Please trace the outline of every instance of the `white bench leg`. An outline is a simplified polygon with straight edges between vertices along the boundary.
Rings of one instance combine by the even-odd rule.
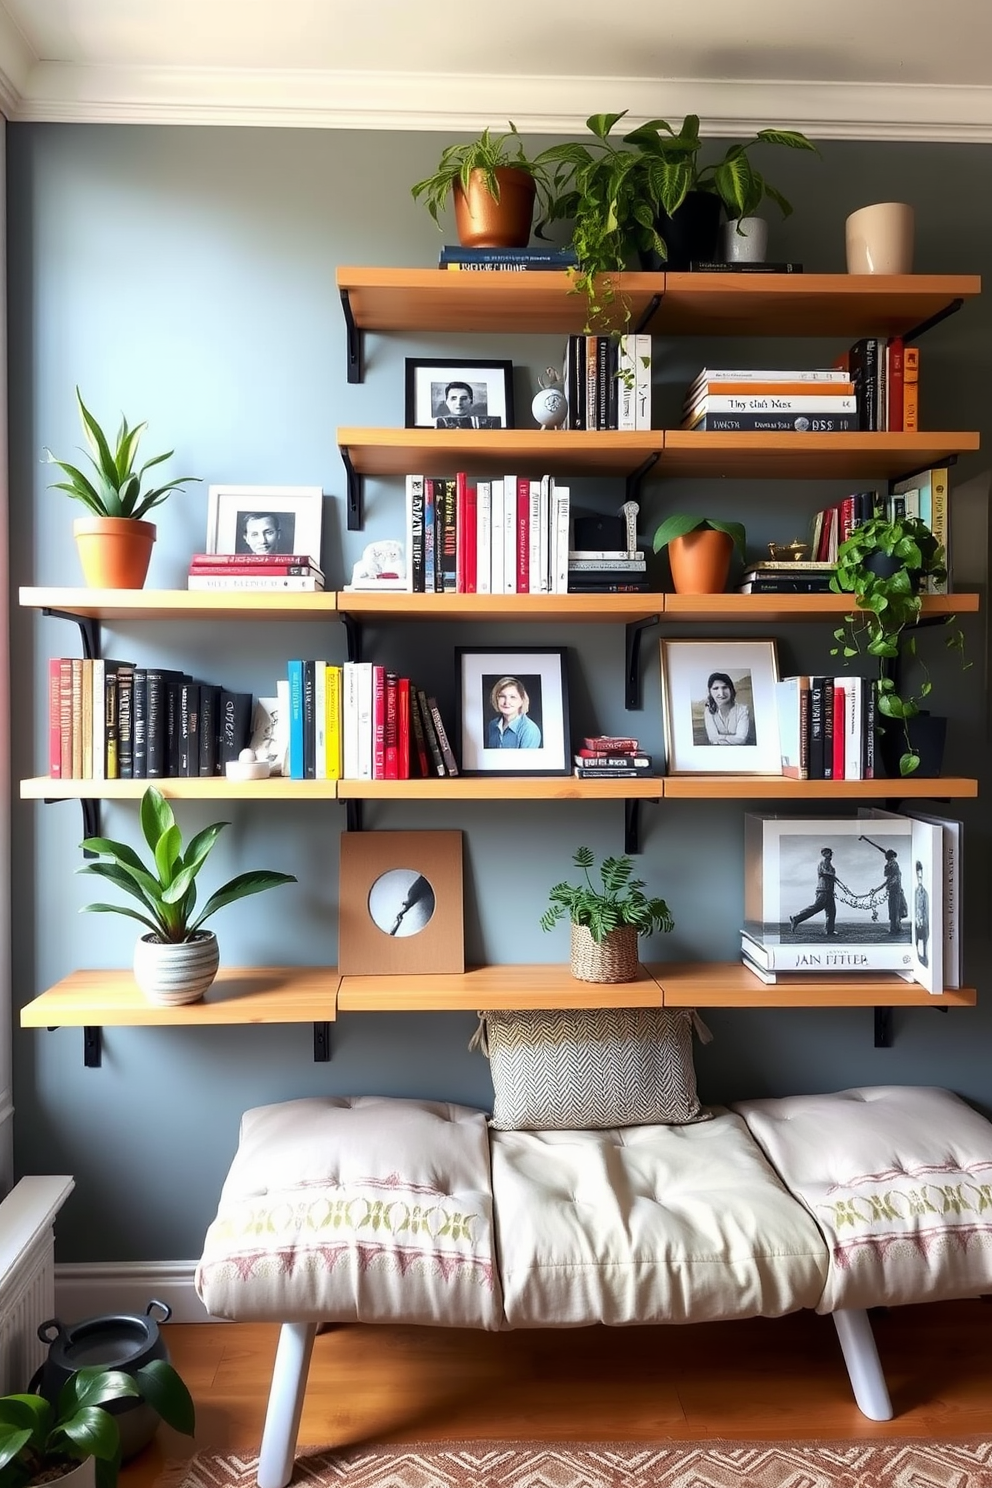
[[[839,1309],[832,1315],[857,1406],[867,1418],[880,1421],[892,1419],[893,1412],[867,1312],[862,1309]]]
[[[312,1350],[317,1327],[317,1323],[286,1323],[281,1326],[264,1425],[257,1478],[258,1488],[286,1488],[292,1475],[301,1416]]]

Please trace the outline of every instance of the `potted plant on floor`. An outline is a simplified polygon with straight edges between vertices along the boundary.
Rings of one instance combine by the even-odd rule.
[[[657,554],[667,547],[674,588],[678,593],[722,593],[726,587],[732,557],[735,550],[743,562],[746,546],[745,528],[742,523],[680,513],[671,515],[658,526],[653,539],[653,549]]]
[[[84,403],[77,386],[76,398],[94,472],[92,479],[75,465],[58,459],[46,449],[46,461],[58,465],[68,480],[53,483],[53,489],[62,490],[85,506],[91,515],[74,521],[74,532],[86,583],[93,588],[138,589],[144,584],[156,535],[155,525],[143,520],[146,513],[164,501],[171,492],[200,477],[181,477],[150,490],[141,490],[146,472],[172,457],[173,450],[153,457],[136,470],[135,462],[146,422],[131,427],[123,416],[114,448]]]
[[[573,863],[584,872],[584,881],[577,886],[561,881],[550,890],[550,904],[539,923],[548,932],[566,915],[571,923],[571,975],[579,980],[607,983],[630,981],[636,977],[638,964],[638,936],[655,931],[669,933],[675,924],[665,900],[645,896],[645,881],[633,877],[633,861],[629,856],[604,858],[599,870],[599,885],[594,883],[589,871],[594,865],[594,853],[583,846],[573,856]]]
[[[142,798],[140,812],[141,830],[154,858],[149,868],[127,844],[101,837],[89,837],[81,843],[82,849],[109,860],[86,862],[76,872],[95,875],[115,885],[142,905],[141,912],[122,905],[96,903],[85,906],[84,911],[121,914],[146,925],[149,931],[136,942],[134,961],[134,978],[150,1001],[162,1005],[177,1005],[197,1001],[213,982],[219,965],[219,952],[215,933],[201,929],[207,919],[228,904],[278,885],[297,882],[294,875],[259,869],[238,875],[212,894],[199,914],[194,914],[198,895],[195,881],[226,822],[213,823],[195,836],[183,854],[182,838],[171,807],[156,788],[149,785]]]
[[[441,226],[440,215],[450,196],[453,201],[458,239],[464,247],[520,247],[528,245],[537,194],[547,200],[548,176],[544,168],[526,155],[517,128],[511,120],[508,131],[494,136],[488,127],[474,141],[446,146],[434,172],[410,188],[415,201],[422,198],[436,225]]]
[[[54,1406],[38,1393],[13,1394],[0,1398],[0,1488],[27,1488],[36,1484],[56,1482],[63,1488],[115,1488],[121,1457],[120,1431],[115,1417],[108,1408],[113,1402],[133,1397],[145,1400],[169,1426],[191,1436],[195,1428],[195,1410],[189,1391],[175,1369],[165,1360],[157,1359],[131,1373],[94,1366],[83,1367],[67,1379]]]
[[[943,583],[947,576],[944,549],[924,522],[914,516],[890,518],[879,514],[861,525],[838,548],[837,565],[829,585],[834,592],[853,594],[857,608],[834,633],[839,644],[830,651],[849,660],[863,653],[878,659],[883,670],[875,684],[877,710],[883,721],[891,721],[882,734],[897,732],[902,744],[897,768],[903,777],[919,770],[921,763],[920,741],[926,725],[937,724],[920,707],[933,690],[928,668],[918,655],[914,628],[918,625],[923,607],[922,594],[928,579]],[[923,677],[916,691],[907,691],[893,673],[898,661],[915,658]],[[963,654],[964,638],[954,616],[947,616],[947,646]]]

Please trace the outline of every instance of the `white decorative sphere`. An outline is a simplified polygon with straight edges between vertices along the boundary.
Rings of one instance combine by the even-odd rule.
[[[564,423],[568,410],[568,404],[563,392],[559,387],[552,386],[540,390],[535,396],[532,402],[532,414],[542,428],[558,428]]]

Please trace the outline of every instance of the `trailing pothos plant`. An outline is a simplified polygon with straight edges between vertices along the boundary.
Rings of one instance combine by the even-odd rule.
[[[670,932],[674,927],[674,921],[666,902],[659,897],[649,898],[644,893],[645,881],[633,878],[633,860],[628,856],[604,858],[599,870],[599,884],[594,883],[589,871],[594,865],[594,854],[586,847],[581,847],[573,856],[573,863],[584,872],[584,881],[578,886],[562,882],[551,888],[549,907],[541,917],[540,924],[545,931],[550,931],[559,920],[567,916],[573,924],[586,926],[598,945],[612,931],[626,925],[635,927],[639,935],[653,931]]]
[[[838,547],[837,565],[829,585],[834,592],[853,594],[858,609],[845,617],[844,624],[833,633],[838,643],[830,652],[849,660],[864,653],[879,660],[881,673],[875,684],[878,714],[902,723],[905,747],[900,759],[900,775],[907,776],[919,768],[920,757],[913,747],[909,725],[933,690],[928,667],[918,654],[914,629],[919,622],[923,606],[922,592],[928,579],[941,583],[947,578],[944,549],[924,522],[915,516],[890,518],[878,514],[861,525]],[[923,677],[916,689],[908,692],[893,675],[896,661],[915,660]],[[971,665],[963,659],[964,636],[953,615],[944,621],[949,628],[945,644],[961,653],[963,666]]]

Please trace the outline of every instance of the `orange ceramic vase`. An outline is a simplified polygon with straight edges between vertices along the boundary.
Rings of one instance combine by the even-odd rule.
[[[708,529],[698,529],[673,539],[668,545],[669,558],[674,587],[677,593],[696,594],[710,594],[721,593],[725,590],[733,551],[733,540],[728,534]]]
[[[75,519],[73,529],[85,580],[88,587],[108,589],[141,589],[144,584],[156,535],[155,524],[132,518],[86,517]]]
[[[453,192],[456,227],[460,244],[466,247],[524,247],[529,243],[536,192],[535,180],[528,172],[513,168],[498,168],[495,173],[501,196],[498,202],[491,196],[482,170],[472,170],[467,193],[456,181]]]

